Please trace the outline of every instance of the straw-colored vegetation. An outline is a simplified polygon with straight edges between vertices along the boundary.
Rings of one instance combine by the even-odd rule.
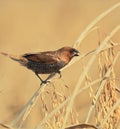
[[[74,84],[74,88],[70,95],[68,92],[66,95],[65,90],[69,92],[70,86],[68,85],[62,79],[59,83],[57,80],[51,80],[50,79],[51,83],[42,85],[34,94],[21,110],[16,116],[11,123],[7,125],[3,123],[0,124],[1,127],[4,128],[14,129],[16,128],[20,129],[25,128],[25,124],[27,120],[33,111],[39,99],[41,103],[41,107],[40,109],[42,113],[42,118],[34,128],[35,129],[69,129],[82,128],[105,129],[119,129],[120,125],[120,109],[119,107],[120,103],[119,94],[120,96],[119,83],[120,77],[116,77],[116,73],[115,69],[116,65],[120,64],[120,52],[119,50],[120,46],[120,42],[117,43],[112,40],[112,38],[116,33],[120,31],[120,25],[116,25],[110,33],[106,34],[102,40],[99,37],[99,42],[95,44],[97,44],[97,48],[92,51],[82,54],[74,60],[66,67],[64,69],[70,68],[70,66],[74,64],[84,60],[89,56],[89,60],[87,60],[83,67],[82,73],[79,76],[76,84]],[[88,35],[97,30],[98,38],[100,33],[105,33],[100,30],[100,26],[96,28],[96,24],[108,15],[115,11],[118,8],[120,8],[120,3],[117,3],[102,13],[93,20],[82,32],[79,37],[76,41],[73,46],[79,50],[81,44],[84,39],[87,39]],[[80,121],[78,117],[83,115],[78,112],[82,109],[76,110],[75,102],[80,103],[80,94],[84,93],[84,92],[89,89],[89,93],[90,103],[89,108],[86,112],[86,120]],[[96,78],[92,78],[90,71],[92,67],[96,67],[98,71]],[[55,87],[59,85],[60,89]],[[47,100],[49,97],[49,103]]]

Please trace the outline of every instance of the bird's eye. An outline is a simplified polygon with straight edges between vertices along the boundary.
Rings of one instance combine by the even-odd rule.
[[[74,53],[74,49],[71,49],[70,52],[72,55]]]

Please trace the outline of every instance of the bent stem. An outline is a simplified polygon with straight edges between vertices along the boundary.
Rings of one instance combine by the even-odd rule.
[[[79,79],[77,85],[76,83],[75,91],[74,89],[71,99],[70,97],[70,101],[67,107],[67,111],[65,117],[62,128],[63,129],[66,127],[67,119],[68,121],[69,114],[73,105],[75,97],[76,97],[78,90],[79,92],[79,88],[80,88],[82,83],[84,79],[86,74],[90,69],[97,56],[99,53],[100,52],[102,51],[107,43],[110,39],[120,28],[120,26],[117,26],[105,39],[98,48],[95,53],[88,62],[88,65],[87,63],[86,68],[82,73]]]
[[[10,127],[13,127],[18,123],[21,118],[22,118],[22,121],[19,126],[19,129],[22,127],[24,122],[30,113],[32,109],[37,101],[39,96],[43,91],[44,90],[42,90],[44,85],[41,85],[30,99],[27,103],[22,109],[15,119],[12,121],[10,125],[12,126]]]

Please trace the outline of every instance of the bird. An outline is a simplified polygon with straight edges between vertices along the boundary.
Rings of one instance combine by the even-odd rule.
[[[62,75],[61,76],[61,72],[60,70],[64,67],[70,62],[73,57],[78,56],[79,56],[79,51],[76,49],[72,47],[66,46],[64,47],[63,47],[57,50],[51,51],[47,51],[32,53],[28,53],[21,55],[14,55],[2,52],[0,53],[3,55],[8,57],[13,60],[18,62],[23,66],[27,67],[28,69],[32,70],[39,79],[41,82],[40,86],[41,85],[44,84],[50,81],[47,81],[51,78],[57,73],[60,75],[60,79]],[[44,80],[41,78],[39,74],[49,74],[49,76]]]

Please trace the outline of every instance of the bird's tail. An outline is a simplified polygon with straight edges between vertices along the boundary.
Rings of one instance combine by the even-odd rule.
[[[7,57],[8,57],[13,60],[18,62],[22,65],[26,65],[28,61],[27,59],[21,56],[18,56],[6,53],[2,52],[1,53],[1,54]]]
[[[1,52],[1,54],[12,59],[12,60],[20,62],[18,61],[20,61],[20,57],[18,56],[12,55],[7,53]]]

